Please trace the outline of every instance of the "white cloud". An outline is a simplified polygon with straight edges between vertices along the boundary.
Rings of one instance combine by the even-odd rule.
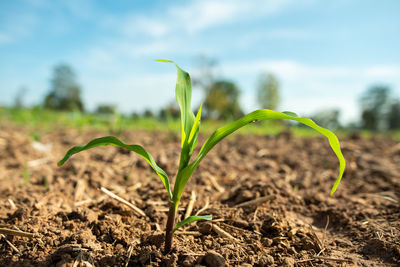
[[[232,62],[223,65],[223,69],[230,75],[255,73],[264,72],[271,72],[284,79],[290,82],[297,82],[318,79],[331,80],[355,78],[359,78],[362,80],[371,81],[375,79],[391,79],[396,81],[400,80],[400,65],[373,66],[361,67],[339,66],[324,66],[305,64],[291,60],[254,60],[256,61],[238,62]]]
[[[35,0],[25,0],[23,4],[15,4],[12,12],[5,12],[1,14],[2,18],[2,31],[0,34],[0,45],[5,43],[14,42],[18,42],[29,36],[34,36],[38,34],[37,30],[42,26],[48,31],[53,33],[64,34],[72,29],[71,21],[68,12],[77,18],[87,20],[91,19],[95,20],[100,19],[95,16],[96,10],[92,0],[67,0],[57,1]]]
[[[312,31],[299,28],[271,28],[264,27],[260,29],[255,28],[250,32],[243,34],[236,44],[237,47],[242,48],[247,48],[260,43],[267,43],[272,41],[281,40],[305,40],[310,41],[317,39],[318,35],[317,33]]]
[[[244,9],[246,5],[246,1],[194,1],[189,4],[185,6],[179,6],[173,7],[169,10],[168,14],[170,18],[174,19],[178,24],[182,25],[187,32],[192,33],[213,26],[233,21]]]
[[[390,65],[380,66],[376,65],[359,67],[349,66],[332,66],[307,64],[291,60],[255,60],[253,61],[234,61],[220,65],[225,77],[234,79],[242,90],[242,103],[245,110],[250,111],[257,108],[255,97],[255,88],[257,77],[261,72],[270,72],[276,74],[282,86],[283,102],[280,110],[291,110],[303,115],[309,115],[319,110],[327,108],[340,108],[345,122],[357,120],[358,116],[358,106],[357,101],[361,93],[368,87],[377,82],[383,81],[400,90],[400,65]],[[144,73],[131,75],[133,69],[125,68],[121,56],[139,57],[145,53],[152,54],[158,49],[168,51],[168,45],[155,41],[153,45],[143,46],[129,43],[119,44],[118,52],[101,49],[93,49],[79,65],[84,68],[85,78],[82,85],[90,91],[95,90],[99,93],[87,100],[91,109],[97,104],[109,101],[119,104],[119,108],[126,112],[133,110],[140,110],[148,107],[153,108],[164,106],[174,99],[172,89],[175,82],[175,73],[149,75]],[[112,90],[112,97],[106,95]],[[126,96],[135,98],[127,100]]]
[[[186,5],[171,7],[168,14],[171,19],[182,25],[187,32],[192,33],[216,26],[235,22],[238,23],[248,20],[253,20],[260,17],[271,16],[280,12],[294,5],[307,3],[309,1],[279,0],[256,0],[252,1],[232,0],[212,1],[214,0],[195,0]]]
[[[383,78],[387,78],[400,77],[400,65],[392,65],[388,66],[375,66],[367,69],[366,72],[367,75],[373,77]]]
[[[2,27],[2,31],[0,34],[0,45],[8,43],[15,42],[25,37],[32,35],[35,28],[38,24],[39,20],[38,16],[32,12],[25,12],[21,13],[11,14],[6,14]]]
[[[93,70],[97,70],[100,69],[108,71],[114,67],[118,63],[116,58],[113,54],[108,51],[104,49],[94,47],[87,51],[85,57],[78,56],[78,59],[73,61],[77,61],[82,65],[83,65],[88,68]]]
[[[135,37],[139,34],[146,34],[152,37],[161,37],[166,35],[170,31],[170,27],[165,23],[161,21],[154,18],[150,18],[142,16],[138,16],[135,14],[127,16],[122,24],[116,22],[119,26],[121,33],[125,36],[131,37]]]
[[[248,48],[257,42],[267,43],[273,39],[301,39],[320,38],[311,30],[299,28],[295,25],[285,27],[275,28],[267,24],[252,23],[267,17],[272,17],[299,6],[310,4],[313,0],[257,0],[253,1],[233,0],[196,0],[167,5],[165,9],[156,8],[151,11],[113,14],[107,11],[99,12],[91,1],[63,1],[64,5],[74,17],[95,21],[97,26],[101,28],[101,40],[97,39],[95,44],[88,48],[88,44],[77,50],[74,55],[66,55],[67,59],[79,68],[79,77],[87,95],[87,101],[91,106],[110,101],[117,103],[123,111],[139,110],[148,107],[153,108],[163,106],[173,99],[173,90],[176,76],[172,70],[169,74],[146,75],[144,71],[135,74],[135,67],[140,70],[141,61],[159,58],[188,58],[205,51],[212,55],[223,51],[222,58],[228,54],[234,58],[237,46]],[[260,72],[271,72],[277,75],[282,84],[283,98],[282,109],[292,110],[304,115],[324,107],[338,107],[343,109],[345,120],[357,115],[357,96],[370,85],[376,82],[385,82],[400,89],[400,65],[378,65],[358,67],[316,65],[283,59],[277,60],[233,61],[220,65],[226,77],[235,79],[243,90],[242,101],[246,110],[255,109],[255,81]],[[19,21],[15,25],[7,24],[4,32],[0,32],[0,45],[18,40],[32,32],[37,25],[37,14],[20,14],[10,22]],[[223,26],[233,26],[248,22],[258,25],[258,29],[248,27],[249,31],[237,38],[239,43],[221,44],[214,39],[209,43],[208,30]],[[45,3],[40,0],[30,0],[39,7]],[[228,32],[218,29],[221,39],[225,39],[222,35]]]
[[[105,14],[95,19],[99,21],[99,26],[112,31],[112,37],[106,37],[103,42],[97,43],[85,56],[89,54],[89,59],[97,57],[102,60],[106,57],[113,57],[115,61],[128,58],[137,59],[141,57],[150,57],[154,58],[181,55],[191,56],[205,52],[211,54],[218,53],[216,46],[212,44],[212,50],[201,36],[195,34],[216,26],[232,23],[239,23],[244,20],[252,20],[256,18],[281,12],[299,2],[292,0],[258,0],[254,1],[226,0],[219,1],[207,0],[194,0],[175,4],[168,5],[165,9],[154,9],[149,13],[132,12],[116,15]],[[308,34],[300,29],[270,29],[269,34],[278,38],[295,38]],[[311,0],[302,0],[301,3],[307,3]]]
[[[248,112],[257,106],[255,96],[255,84],[248,81],[255,81],[258,75],[263,72],[267,72],[275,74],[281,83],[283,99],[281,110],[292,110],[304,115],[308,115],[318,110],[329,108],[340,108],[343,112],[343,119],[347,122],[357,119],[358,113],[358,99],[361,93],[367,88],[372,85],[380,82],[384,82],[398,92],[400,88],[400,65],[372,66],[353,67],[347,66],[335,66],[315,65],[305,64],[290,60],[254,60],[256,61],[238,62],[231,62],[221,66],[227,77],[235,77],[243,91],[242,103]],[[245,81],[243,77],[247,77]]]
[[[117,39],[110,41],[92,47],[85,51],[77,51],[72,60],[73,62],[77,62],[81,65],[84,65],[94,70],[109,71],[110,69],[114,70],[123,68],[123,64],[128,61],[137,60],[141,58],[152,59],[169,56],[171,55],[171,51],[174,51],[175,42],[166,40],[164,41],[159,40],[144,42],[137,42],[126,40],[119,40]]]
[[[151,37],[162,37],[173,32],[191,34],[217,26],[249,20],[260,17],[273,15],[295,4],[307,3],[307,0],[300,1],[288,0],[263,0],[251,1],[229,0],[216,1],[210,0],[195,0],[185,2],[179,5],[171,5],[165,10],[155,12],[146,16],[135,13],[131,13],[122,18],[107,18],[108,23],[119,29],[122,34],[128,37],[136,37],[138,33],[145,34]],[[275,34],[286,35],[298,34],[299,33],[287,32],[281,32]]]
[[[78,18],[83,19],[96,19],[95,14],[96,16],[96,12],[95,3],[91,0],[63,0],[62,3],[72,14]]]

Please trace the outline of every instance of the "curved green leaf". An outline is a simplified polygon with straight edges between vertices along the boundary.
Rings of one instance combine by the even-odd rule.
[[[159,167],[154,160],[154,159],[143,147],[139,145],[128,145],[122,142],[115,137],[111,136],[106,136],[108,137],[103,137],[94,139],[87,144],[86,145],[76,146],[68,150],[63,159],[58,162],[58,166],[63,165],[72,155],[88,149],[96,147],[101,146],[111,145],[121,147],[137,153],[138,154],[147,161],[154,170],[158,175],[163,183],[169,195],[170,199],[172,199],[172,194],[170,189],[169,180],[167,175],[164,170]]]
[[[173,231],[174,232],[181,227],[189,223],[191,223],[200,220],[212,220],[212,216],[210,215],[205,215],[203,216],[191,216],[181,221],[174,226]]]
[[[341,151],[339,142],[335,134],[328,130],[319,126],[310,119],[292,116],[276,111],[265,109],[261,109],[250,113],[238,120],[216,130],[203,145],[196,159],[178,174],[174,188],[174,194],[173,198],[175,201],[179,201],[184,188],[188,180],[201,161],[214,146],[224,138],[244,126],[256,121],[278,119],[286,119],[296,121],[306,125],[316,130],[323,135],[328,138],[329,144],[339,160],[340,165],[339,174],[335,182],[331,191],[331,196],[335,192],[342,178],[345,167],[345,160]]]

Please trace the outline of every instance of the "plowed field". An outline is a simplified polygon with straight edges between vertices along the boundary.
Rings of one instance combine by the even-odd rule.
[[[176,232],[172,253],[163,256],[163,232],[166,223],[168,197],[159,179],[144,160],[130,152],[113,147],[96,148],[72,157],[63,167],[57,167],[56,163],[70,147],[84,143],[105,134],[97,131],[55,131],[44,135],[36,143],[22,127],[9,126],[0,128],[0,224],[2,228],[32,233],[35,237],[20,237],[13,234],[2,235],[0,243],[0,266],[224,266],[399,266],[400,260],[400,145],[393,140],[377,138],[367,139],[356,138],[341,140],[343,153],[347,161],[347,168],[343,180],[334,196],[328,196],[338,173],[338,161],[324,138],[297,138],[285,133],[275,137],[236,135],[223,141],[205,158],[186,187],[180,206],[179,219],[184,215],[190,199],[195,195],[196,199],[192,213],[213,214],[213,221],[193,223]],[[130,144],[141,144],[153,155],[157,163],[173,178],[179,161],[180,138],[173,133],[136,131],[123,133],[120,138]],[[133,204],[144,212],[144,216],[99,190],[102,186]]]

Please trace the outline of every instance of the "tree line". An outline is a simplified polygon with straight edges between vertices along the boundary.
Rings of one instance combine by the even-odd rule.
[[[203,91],[204,95],[202,116],[207,119],[222,120],[229,120],[236,119],[245,115],[239,103],[240,95],[240,89],[232,80],[217,78],[213,69],[215,62],[204,58],[199,68],[199,73],[193,80],[193,85]],[[400,129],[400,100],[395,97],[390,87],[382,85],[377,85],[369,88],[360,96],[359,103],[361,112],[360,121],[356,127],[376,131]],[[57,110],[69,111],[78,110],[85,113],[85,106],[81,96],[82,88],[77,81],[77,75],[69,65],[63,64],[54,67],[50,84],[50,88],[42,103],[43,108]],[[261,73],[258,79],[255,97],[260,108],[265,108],[277,110],[281,100],[281,87],[278,79],[272,73]],[[332,129],[343,128],[339,121],[340,109],[329,109],[316,113],[310,117],[322,126]],[[179,118],[179,109],[174,103],[160,109],[157,115],[150,110],[146,110],[141,114],[133,113],[132,117],[158,117],[163,120],[170,118]],[[113,114],[118,112],[116,105],[102,104],[96,108],[95,113],[104,114]],[[22,98],[27,89],[23,88],[17,94],[15,101],[15,106],[22,106]]]

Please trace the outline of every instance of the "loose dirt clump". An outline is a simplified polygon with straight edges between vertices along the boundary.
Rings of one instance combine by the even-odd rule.
[[[39,142],[32,140],[25,129],[12,126],[2,126],[0,133],[0,227],[34,234],[36,237],[22,237],[11,234],[0,236],[0,266],[256,266],[398,266],[400,262],[400,146],[394,140],[378,138],[342,140],[342,147],[347,163],[346,173],[334,197],[330,197],[329,193],[338,172],[338,162],[324,138],[297,138],[287,135],[273,137],[251,136],[235,136],[220,143],[204,160],[189,183],[183,196],[179,219],[184,216],[193,191],[197,196],[192,213],[213,214],[213,221],[193,223],[176,232],[172,253],[163,256],[163,232],[166,222],[168,197],[157,176],[143,160],[127,151],[113,147],[94,149],[75,156],[61,169],[55,164],[71,146],[85,143],[93,138],[103,136],[102,132],[70,130],[57,131],[43,135]],[[179,158],[179,138],[171,138],[171,133],[136,131],[122,134],[121,139],[129,143],[142,144],[153,156],[170,177],[174,177]],[[143,210],[145,216],[110,197],[100,190],[102,186]]]

